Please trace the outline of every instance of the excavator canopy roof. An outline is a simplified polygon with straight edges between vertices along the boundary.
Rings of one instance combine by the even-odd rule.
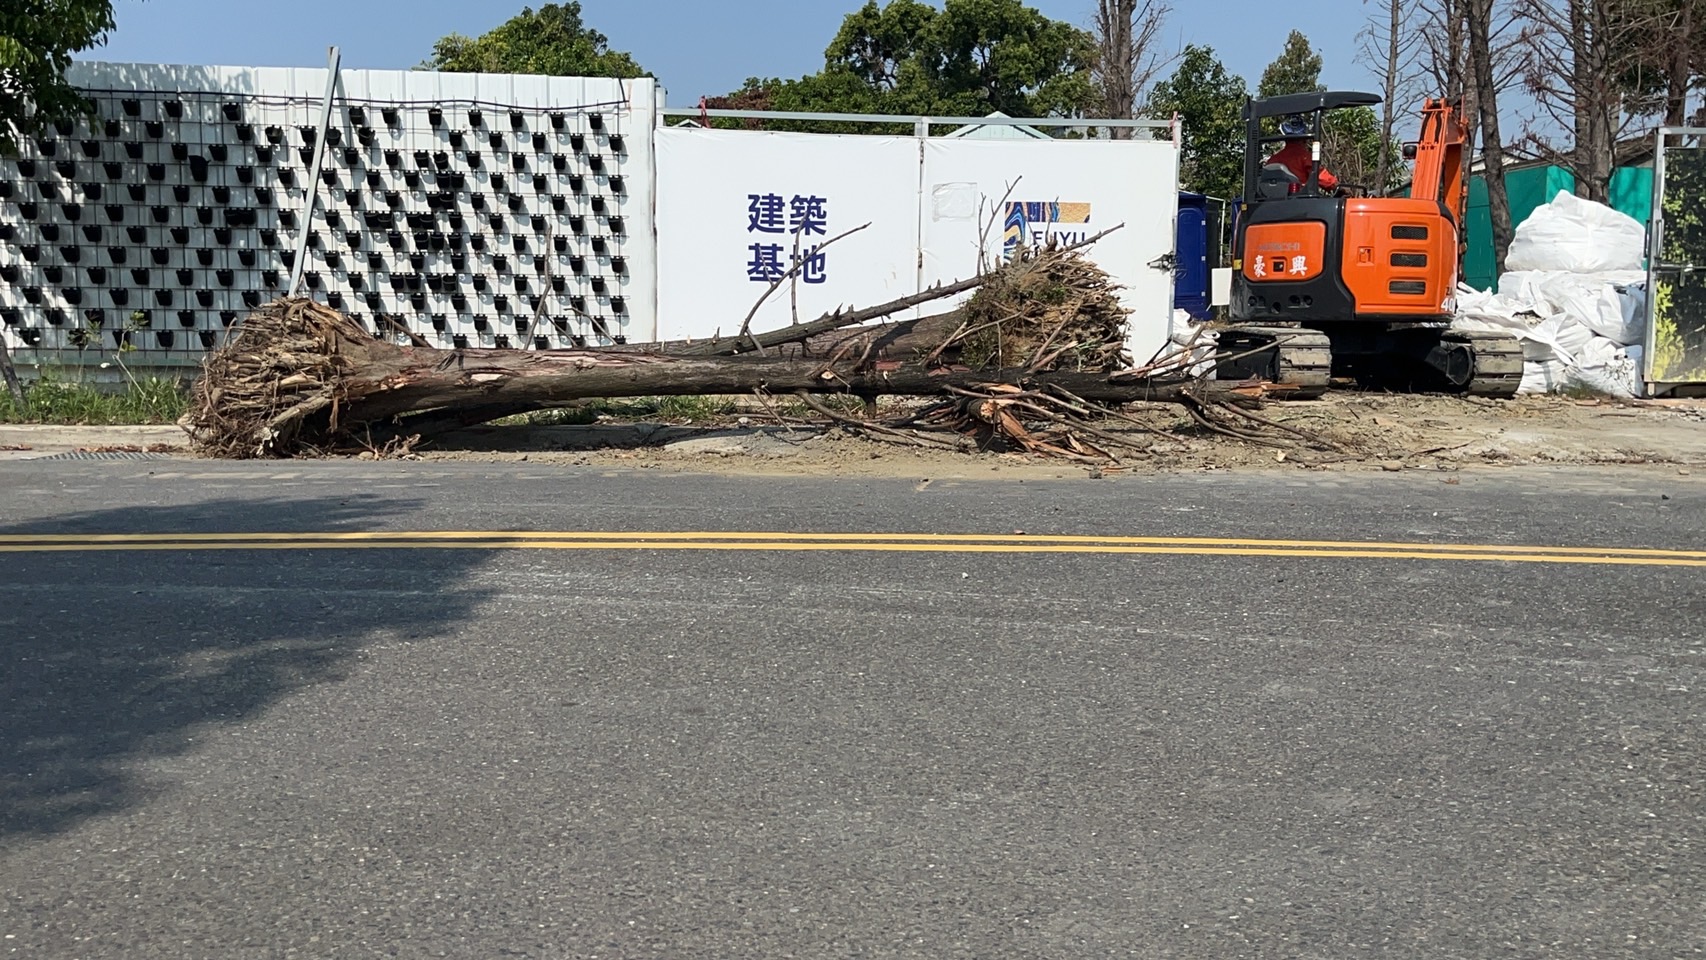
[[[1247,106],[1247,118],[1263,118],[1351,107],[1377,105],[1383,101],[1378,95],[1360,92],[1312,92],[1308,93],[1287,95],[1252,101]]]

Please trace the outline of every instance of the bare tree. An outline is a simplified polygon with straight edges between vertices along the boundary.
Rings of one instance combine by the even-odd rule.
[[[1479,130],[1478,113],[1474,97],[1475,87],[1470,77],[1465,7],[1468,0],[1414,0],[1410,33],[1420,38],[1418,51],[1423,83],[1428,85],[1431,93],[1458,105],[1471,145]],[[1475,152],[1469,148],[1463,155],[1463,182],[1469,183]]]
[[[1453,101],[1461,101],[1469,93],[1467,28],[1464,8],[1467,0],[1414,0],[1410,9],[1410,33],[1417,38],[1418,69],[1435,94]]]
[[[1495,273],[1502,269],[1514,232],[1508,194],[1505,183],[1504,148],[1500,126],[1497,79],[1492,54],[1494,0],[1466,0],[1465,9],[1467,43],[1482,141],[1483,175],[1487,186],[1494,252]]]
[[[1706,7],[1698,0],[1650,0],[1652,5],[1649,36],[1642,44],[1663,88],[1657,91],[1655,110],[1662,109],[1663,124],[1672,127],[1690,125],[1689,107],[1694,91],[1706,69]]]
[[[1523,0],[1523,13],[1530,26],[1532,53],[1525,71],[1525,82],[1547,121],[1574,134],[1571,148],[1561,151],[1542,133],[1529,136],[1544,156],[1573,172],[1580,197],[1607,203],[1617,144],[1649,107],[1639,92],[1641,71],[1650,63],[1649,39],[1664,25],[1665,4],[1652,0]]]
[[[1358,58],[1373,69],[1380,81],[1383,101],[1380,119],[1380,145],[1373,182],[1383,193],[1394,183],[1394,169],[1403,161],[1393,156],[1392,147],[1398,112],[1403,103],[1414,98],[1416,83],[1423,73],[1417,54],[1424,41],[1424,35],[1407,28],[1413,17],[1414,0],[1382,0],[1382,14],[1372,18],[1361,34]]]
[[[1158,43],[1160,34],[1171,8],[1164,0],[1098,0],[1093,24],[1098,46],[1098,54],[1094,77],[1101,96],[1103,116],[1109,119],[1133,119],[1142,96],[1158,72],[1172,58],[1162,56]],[[1129,139],[1133,131],[1116,127],[1111,133],[1115,139]]]
[[[1507,108],[1504,95],[1523,80],[1529,39],[1517,5],[1528,0],[1415,0],[1411,29],[1422,37],[1418,52],[1422,65],[1422,83],[1432,85],[1434,92],[1457,105],[1472,146],[1478,135],[1483,146],[1480,156],[1493,220],[1496,268],[1500,269],[1513,232],[1503,170],[1511,149],[1504,139],[1500,120]],[[1476,157],[1473,150],[1464,151],[1464,182],[1468,183]]]
[[[1706,70],[1706,11],[1696,11],[1696,0],[1681,0],[1674,5],[1670,21],[1660,35],[1669,37],[1666,68],[1667,79],[1665,124],[1669,126],[1682,126],[1687,122],[1689,101],[1696,72]]]

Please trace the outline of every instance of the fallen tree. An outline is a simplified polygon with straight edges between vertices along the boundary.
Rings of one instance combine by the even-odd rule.
[[[1124,351],[1124,314],[1108,276],[1073,251],[1038,251],[979,280],[980,291],[958,310],[913,321],[835,332],[829,318],[766,335],[772,347],[792,346],[788,354],[721,356],[739,344],[658,345],[652,350],[444,350],[383,340],[336,311],[308,300],[286,299],[264,306],[245,319],[229,342],[207,360],[183,423],[198,451],[224,457],[283,456],[356,447],[402,449],[437,433],[521,412],[565,406],[591,398],[719,394],[849,394],[869,400],[886,394],[944,399],[902,427],[863,424],[878,433],[910,430],[914,440],[925,436],[917,426],[925,421],[957,440],[962,435],[1005,438],[1023,449],[1089,459],[1114,458],[1090,421],[1111,415],[1111,406],[1138,400],[1178,402],[1212,425],[1219,407],[1268,395],[1271,385],[1204,382],[1183,372],[1176,359],[1134,370]],[[893,311],[922,303],[922,295],[879,308]],[[884,314],[868,311],[839,314],[853,322]],[[845,418],[814,403],[827,417]]]

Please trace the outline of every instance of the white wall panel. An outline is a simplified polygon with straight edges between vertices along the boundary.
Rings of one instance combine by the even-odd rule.
[[[791,295],[797,291],[799,319],[806,321],[844,305],[868,306],[917,292],[918,141],[911,138],[728,131],[670,127],[656,131],[659,339],[701,338],[737,332],[746,313],[771,284],[771,277],[792,267],[800,215],[817,213],[799,236],[802,258],[810,260],[811,247],[868,222],[870,226],[827,247],[811,271],[778,289],[753,320],[752,329],[761,331],[788,325],[794,316]]]

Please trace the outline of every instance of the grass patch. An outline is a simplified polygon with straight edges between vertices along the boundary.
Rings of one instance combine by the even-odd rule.
[[[94,385],[61,380],[44,372],[39,380],[27,388],[24,402],[20,407],[7,390],[0,389],[0,422],[72,425],[149,425],[174,423],[187,409],[189,395],[179,380],[153,377],[132,380],[121,390],[104,390]]]
[[[813,398],[826,408],[849,417],[862,417],[866,415],[865,402],[862,398],[845,394],[819,394]],[[819,420],[823,419],[821,414],[814,409],[798,399],[784,396],[776,399],[770,409],[779,416],[796,419]]]
[[[592,405],[580,406],[536,411],[495,420],[493,424],[501,426],[580,426],[594,424],[602,413]]]

